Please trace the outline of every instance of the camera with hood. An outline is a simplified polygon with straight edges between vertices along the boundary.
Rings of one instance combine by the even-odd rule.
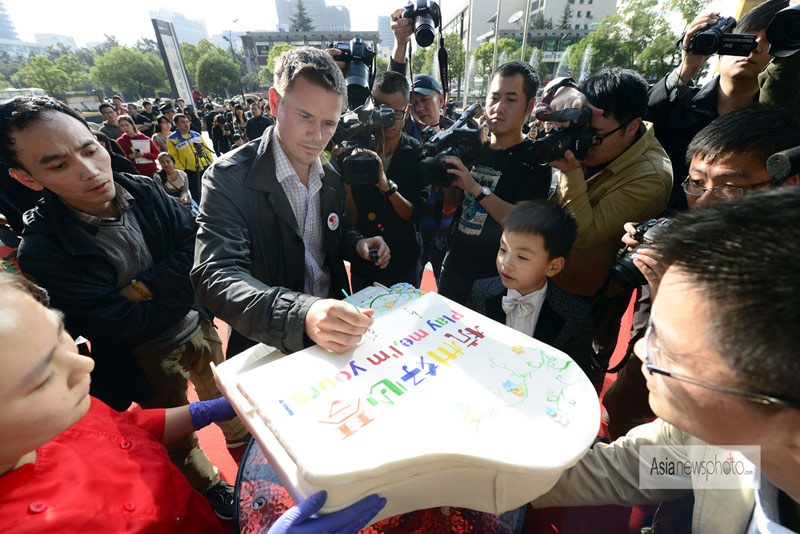
[[[770,44],[769,54],[776,57],[787,57],[800,50],[800,4],[796,4],[777,12],[766,28],[766,36]]]
[[[412,0],[409,4],[404,7],[401,18],[413,19],[415,39],[418,46],[423,47],[428,47],[434,42],[435,36],[435,28],[441,27],[441,14],[439,6],[434,0]]]
[[[625,289],[632,289],[648,283],[646,279],[639,269],[633,264],[633,256],[638,252],[643,249],[651,248],[659,235],[663,234],[668,228],[670,224],[670,219],[651,219],[640,223],[635,228],[636,232],[634,237],[640,244],[630,251],[627,251],[625,246],[621,249],[615,262],[611,268],[610,275]]]
[[[475,118],[483,114],[483,109],[479,103],[475,103],[464,111],[461,116],[450,128],[440,131],[428,140],[424,145],[426,156],[419,164],[419,168],[423,182],[431,185],[446,187],[451,185],[455,176],[446,170],[454,168],[451,164],[445,163],[442,158],[446,156],[459,157],[467,168],[473,164],[475,151],[484,145],[481,135],[484,125],[477,126]]]
[[[395,122],[394,110],[389,105],[382,105],[375,108],[372,101],[352,111],[346,113],[341,117],[332,141],[343,148],[345,156],[341,160],[343,182],[352,185],[374,185],[378,183],[379,163],[376,157],[363,152],[364,149],[374,150],[376,146],[376,134],[384,129],[391,128]]]
[[[562,158],[567,150],[571,150],[577,160],[583,160],[596,142],[597,129],[591,127],[592,111],[587,105],[581,108],[571,108],[560,111],[553,112],[547,104],[539,104],[536,109],[535,117],[541,121],[564,122],[569,122],[570,126],[561,128],[556,127],[547,135],[533,142],[532,149],[534,160],[541,165],[547,164],[554,160]]]
[[[357,36],[348,43],[331,43],[329,47],[340,51],[339,55],[334,60],[346,63],[344,75],[347,83],[348,101],[350,109],[355,109],[365,104],[370,95],[370,86],[375,71],[374,64],[376,55],[372,47]]]

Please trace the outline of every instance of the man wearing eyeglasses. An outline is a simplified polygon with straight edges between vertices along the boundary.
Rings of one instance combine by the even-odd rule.
[[[654,301],[650,327],[635,349],[649,390],[649,404],[659,419],[634,429],[610,444],[596,444],[576,465],[564,473],[552,490],[532,503],[536,507],[612,504],[632,505],[693,498],[693,513],[672,515],[672,521],[683,519],[685,525],[672,525],[671,532],[716,533],[787,533],[800,531],[800,371],[797,358],[800,341],[800,277],[800,187],[748,195],[677,216],[667,232],[659,237],[659,249],[667,268]],[[741,449],[749,445],[760,451],[760,471],[755,471],[759,487],[744,478],[727,478],[730,489],[710,489],[703,476],[680,475],[675,478],[678,489],[655,489],[653,475],[641,477],[640,462],[649,445],[665,445],[669,458],[677,463],[713,454],[710,444],[725,452],[741,450],[753,462],[756,456]],[[653,533],[663,532],[666,506],[661,506],[654,517]],[[686,445],[701,446],[693,450]]]
[[[717,118],[698,133],[690,143],[686,156],[688,174],[681,184],[690,210],[712,205],[720,201],[740,198],[753,192],[783,186],[798,185],[798,175],[775,180],[767,171],[766,162],[769,155],[800,145],[800,123],[787,115],[785,111],[774,109],[746,109],[734,110]],[[612,439],[625,434],[629,429],[654,417],[645,401],[647,390],[634,358],[619,373],[615,382],[606,393],[603,399],[609,434]],[[655,294],[666,267],[661,260],[658,248],[639,249],[633,261],[648,281],[648,285],[641,288],[634,317],[632,337],[644,329],[649,317],[651,299]],[[625,224],[626,233],[621,240],[631,250],[640,244],[635,237],[636,221]]]
[[[420,180],[418,165],[424,156],[422,143],[402,132],[409,105],[410,89],[407,78],[395,72],[388,71],[377,74],[372,91],[375,106],[386,105],[393,109],[395,114],[393,126],[376,133],[376,151],[364,150],[364,152],[377,158],[379,171],[375,184],[356,184],[347,186],[348,208],[356,222],[356,227],[365,237],[382,236],[393,253],[392,262],[383,270],[368,260],[358,259],[351,263],[351,278],[354,292],[364,288],[377,281],[387,286],[402,282],[420,286],[423,268],[421,263],[422,241],[416,225],[431,188]]]

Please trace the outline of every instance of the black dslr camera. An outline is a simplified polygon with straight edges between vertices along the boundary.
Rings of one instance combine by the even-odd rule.
[[[360,38],[356,37],[350,43],[331,43],[330,47],[340,51],[339,55],[335,57],[335,61],[341,61],[347,64],[344,75],[346,80],[348,93],[348,102],[350,109],[355,109],[363,105],[370,95],[370,81],[373,75],[374,69],[375,54],[371,46]]]
[[[441,25],[441,15],[439,5],[433,0],[412,0],[409,4],[404,7],[401,17],[404,18],[412,19],[414,23],[414,32],[417,45],[421,47],[428,47],[433,43],[435,36],[435,29]]]
[[[460,117],[451,127],[436,134],[424,145],[426,156],[419,164],[419,168],[423,182],[431,185],[447,187],[451,185],[456,176],[446,171],[454,167],[441,159],[445,156],[459,157],[467,168],[471,166],[475,150],[483,145],[481,138],[481,132],[485,126],[478,126],[474,119],[483,113],[483,109],[479,103],[475,103],[465,110]]]
[[[554,128],[549,134],[542,138],[534,141],[532,148],[533,157],[537,163],[544,165],[563,156],[566,150],[571,150],[576,158],[580,160],[584,159],[595,142],[597,130],[591,127],[592,110],[586,106],[580,109],[572,108],[554,112],[545,104],[540,104],[537,108],[535,116],[538,120],[558,122],[571,122],[568,127],[558,129]]]
[[[693,35],[687,48],[687,52],[700,55],[711,55],[716,53],[723,55],[748,56],[757,46],[755,34],[737,34],[731,33],[737,23],[734,17],[720,17],[716,24],[704,28]]]
[[[670,224],[670,219],[665,219],[661,220],[655,219],[651,219],[640,223],[636,227],[636,233],[634,237],[640,244],[628,252],[625,246],[621,249],[614,264],[612,265],[610,273],[613,278],[625,289],[632,289],[648,283],[645,277],[633,263],[633,255],[642,249],[651,248],[657,237],[667,230]]]
[[[350,185],[374,185],[378,183],[379,162],[374,156],[364,153],[363,149],[374,150],[376,145],[376,133],[384,129],[391,128],[395,122],[394,110],[389,105],[382,105],[375,109],[371,102],[365,105],[344,114],[337,125],[337,130],[332,139],[334,143],[341,146],[345,151],[345,157],[341,160],[343,181]]]

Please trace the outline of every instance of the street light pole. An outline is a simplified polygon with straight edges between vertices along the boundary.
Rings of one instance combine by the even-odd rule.
[[[230,47],[232,58],[235,65],[239,68],[238,64],[236,62],[236,57],[234,51],[232,37],[232,29],[229,28],[229,34],[228,39]],[[240,94],[241,92],[243,106],[244,105],[245,99],[243,87],[241,81],[241,70],[238,79],[239,77]],[[232,25],[239,21],[238,17],[232,21]]]

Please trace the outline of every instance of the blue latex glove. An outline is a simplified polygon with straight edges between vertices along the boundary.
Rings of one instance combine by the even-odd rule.
[[[311,518],[324,504],[327,498],[327,492],[320,491],[301,502],[283,514],[273,526],[269,529],[268,534],[355,534],[367,525],[370,520],[385,506],[387,500],[373,494],[346,508],[327,515]]]
[[[225,397],[220,397],[212,400],[190,403],[189,408],[191,420],[193,426],[195,430],[199,430],[215,422],[223,422],[233,418],[237,415],[229,402]]]

